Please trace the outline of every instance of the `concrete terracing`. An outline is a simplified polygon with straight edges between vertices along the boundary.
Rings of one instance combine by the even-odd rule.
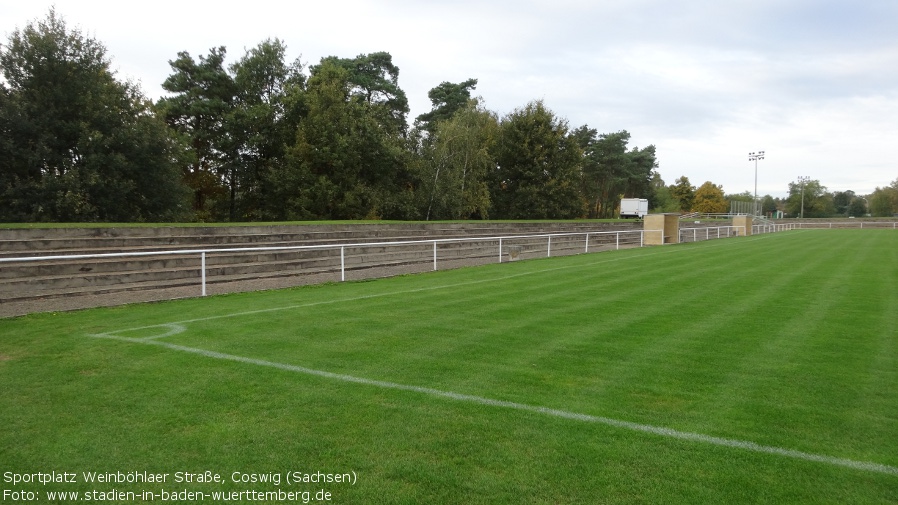
[[[162,251],[206,250],[207,294],[276,288],[341,280],[340,244],[350,244],[509,236],[551,233],[579,233],[638,229],[636,223],[469,223],[462,224],[430,223],[338,225],[301,225],[210,227],[151,227],[0,229],[0,258],[66,256],[53,260],[0,262],[0,318],[32,312],[62,310],[196,296],[201,295],[200,253],[166,254]],[[343,262],[348,280],[352,280],[433,270],[433,243],[345,248]],[[499,261],[497,241],[440,242],[438,246],[439,270]],[[516,260],[546,256],[546,238],[507,240]],[[552,256],[583,252],[585,236],[554,238],[551,246]],[[214,252],[221,249],[298,246],[336,246],[330,248],[247,252]],[[596,251],[614,244],[614,236],[594,235],[590,240],[590,250]],[[134,257],[71,258],[80,255],[135,253],[160,253]]]

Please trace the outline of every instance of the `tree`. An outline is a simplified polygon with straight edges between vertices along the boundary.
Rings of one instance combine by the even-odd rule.
[[[284,213],[289,217],[333,219],[401,218],[397,202],[401,194],[399,179],[403,178],[406,162],[402,139],[384,123],[379,105],[352,91],[354,85],[347,70],[333,61],[325,60],[315,68],[306,88],[305,101],[308,111],[297,130],[295,144],[287,150],[287,163],[275,175],[276,179],[291,185],[282,189]]]
[[[605,217],[612,217],[615,211],[630,160],[627,155],[627,143],[631,134],[623,131],[599,136],[596,130],[583,126],[573,133],[584,153],[582,168],[581,192],[589,205],[588,217],[592,218]]]
[[[831,217],[835,212],[835,206],[831,195],[827,194],[825,186],[822,186],[819,180],[808,180],[803,183],[799,182],[793,182],[789,183],[789,195],[786,202],[786,212],[793,217],[801,217],[803,208],[803,216],[809,218]]]
[[[696,189],[690,182],[687,176],[682,176],[675,180],[675,184],[669,187],[670,192],[674,199],[679,202],[679,210],[682,212],[689,212],[692,208]]]
[[[848,191],[838,192],[834,192],[832,195],[836,215],[844,216],[848,215],[848,209],[852,201],[856,199],[856,195],[853,191],[849,190]]]
[[[184,181],[194,192],[194,209],[200,219],[216,218],[212,205],[218,199],[226,199],[228,194],[235,195],[233,189],[237,183],[235,163],[229,162],[237,148],[228,138],[226,119],[234,108],[235,84],[223,67],[226,51],[223,46],[211,49],[208,56],[201,56],[197,62],[186,52],[180,52],[177,59],[168,62],[175,72],[164,81],[162,88],[174,95],[161,99],[156,105],[170,127],[188,140],[193,157],[192,162],[184,167]]]
[[[655,147],[651,145],[643,149],[634,148],[627,152],[627,144],[631,135],[627,131],[598,135],[596,130],[583,125],[572,133],[584,153],[581,170],[581,192],[589,207],[588,215],[593,218],[600,217],[608,218],[614,215],[622,197],[652,198],[653,194],[652,181],[654,169],[658,167],[655,155]]]
[[[349,93],[362,99],[369,105],[374,106],[371,110],[383,113],[395,131],[404,135],[407,129],[406,116],[410,110],[405,92],[398,86],[399,69],[392,61],[392,56],[387,52],[375,52],[368,54],[361,54],[354,58],[338,58],[334,56],[323,58],[321,64],[312,68],[313,75],[319,71],[319,67],[326,64],[333,65],[343,68],[346,72],[346,79],[350,86]]]
[[[0,103],[0,130],[4,139],[0,142],[3,160],[0,176],[0,216],[7,220],[102,221],[135,221],[179,219],[182,215],[183,187],[179,181],[177,164],[184,158],[183,147],[152,112],[146,99],[135,85],[116,81],[103,44],[72,29],[51,9],[47,17],[14,32],[0,51],[0,63],[8,87],[3,87]]]
[[[883,217],[890,217],[898,213],[898,178],[888,186],[882,188],[878,187],[875,190],[869,197],[869,210],[872,216]]]
[[[278,206],[277,202],[267,196],[274,189],[271,172],[284,161],[287,146],[294,143],[301,113],[290,108],[290,95],[302,93],[305,81],[300,60],[288,65],[285,60],[286,46],[278,39],[270,39],[247,51],[244,56],[230,67],[235,87],[234,105],[224,120],[230,143],[227,173],[231,176],[229,185],[230,193],[229,216],[231,220],[265,219],[271,206]]]
[[[745,191],[738,194],[730,194],[726,195],[726,199],[731,202],[734,201],[743,202],[747,202],[749,203],[754,201],[754,195],[749,191]]]
[[[778,209],[776,201],[772,196],[768,194],[763,197],[761,201],[761,211],[763,215],[771,215],[775,213]]]
[[[847,209],[848,216],[853,217],[862,217],[867,215],[867,207],[865,199],[857,197],[852,200]]]
[[[582,151],[573,136],[569,135],[567,121],[558,118],[540,101],[533,101],[505,116],[501,122],[495,152],[497,167],[493,172],[491,187],[491,200],[495,209],[493,217],[508,219],[568,219],[582,216],[586,208],[577,188]]]
[[[428,92],[428,96],[432,104],[432,110],[417,117],[416,122],[422,130],[432,133],[439,122],[449,120],[457,112],[467,107],[471,98],[471,91],[475,89],[478,81],[472,78],[460,83],[443,82]]]
[[[481,107],[476,100],[470,100],[464,108],[458,111],[449,119],[437,122],[434,126],[434,132],[425,145],[421,158],[421,179],[420,190],[426,198],[424,215],[425,219],[448,219],[487,218],[491,207],[488,177],[496,165],[491,152],[498,133],[498,119],[494,113]]]
[[[707,213],[724,213],[728,211],[728,204],[724,196],[722,186],[716,185],[709,181],[707,181],[696,190],[693,196],[693,201],[691,209],[696,212]]]
[[[679,210],[679,202],[674,199],[669,188],[661,177],[660,173],[653,171],[651,185],[652,191],[649,200],[649,207],[655,212],[665,213],[668,212],[675,212]]]
[[[641,149],[636,147],[632,148],[628,154],[630,161],[628,165],[629,170],[624,180],[625,184],[622,193],[623,197],[630,197],[649,198],[652,193],[652,187],[651,183],[656,169],[659,167],[656,156],[656,149],[654,145],[650,145]],[[620,202],[614,202],[616,206]]]

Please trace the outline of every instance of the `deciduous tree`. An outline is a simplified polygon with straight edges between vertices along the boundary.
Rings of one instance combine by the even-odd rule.
[[[653,171],[651,184],[652,192],[649,200],[650,208],[654,212],[675,212],[679,210],[679,202],[673,198],[668,187],[657,171]]]
[[[695,192],[693,198],[693,203],[691,209],[696,212],[707,213],[724,213],[728,211],[728,204],[724,196],[722,186],[716,185],[709,181],[705,181]]]
[[[772,196],[768,194],[763,197],[761,201],[761,210],[764,215],[770,215],[774,213],[778,210],[777,206],[776,201]]]
[[[688,178],[684,175],[676,179],[675,184],[669,187],[672,196],[679,202],[679,210],[683,212],[689,212],[692,208],[696,189],[690,182]]]
[[[424,198],[424,219],[450,219],[487,218],[491,207],[488,181],[488,177],[496,165],[491,150],[496,141],[498,130],[498,120],[495,114],[480,106],[476,100],[470,100],[464,108],[458,111],[449,119],[437,122],[432,135],[424,147],[421,158],[421,179],[420,190]]]
[[[819,180],[808,180],[803,183],[799,182],[789,182],[789,195],[786,204],[786,212],[792,217],[798,217],[802,215],[802,208],[804,217],[809,218],[831,217],[835,212],[835,206],[831,195],[827,193],[826,187],[821,184]]]
[[[870,195],[869,200],[870,213],[874,216],[881,217],[890,217],[898,213],[898,178],[888,186],[882,187],[877,187],[874,192]]]
[[[837,191],[832,194],[833,201],[835,208],[835,215],[847,216],[849,206],[856,197],[854,191],[848,190],[846,191]]]
[[[4,159],[0,168],[0,217],[7,220],[100,221],[137,221],[178,219],[182,216],[184,191],[178,176],[178,164],[183,158],[183,147],[150,110],[149,103],[136,85],[118,81],[111,70],[104,45],[72,28],[51,9],[47,17],[14,32],[0,51],[0,64],[7,84],[0,94],[0,155]]]
[[[867,205],[865,200],[860,197],[855,197],[848,206],[846,211],[849,217],[864,217],[867,213]]]

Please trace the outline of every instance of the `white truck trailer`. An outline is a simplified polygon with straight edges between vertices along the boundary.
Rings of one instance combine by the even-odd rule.
[[[620,205],[620,218],[635,218],[642,219],[648,212],[648,199],[630,198],[622,198]]]

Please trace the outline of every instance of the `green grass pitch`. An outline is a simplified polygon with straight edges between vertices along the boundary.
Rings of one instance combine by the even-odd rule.
[[[897,503],[898,495],[898,235],[894,230],[803,230],[741,238],[510,263],[401,277],[0,320],[0,485],[9,503],[33,491],[43,503],[53,502],[47,491],[78,492],[79,501],[117,496],[108,492],[154,494],[117,495],[121,502],[161,501],[162,491],[209,502],[226,491],[234,501],[248,503],[294,501],[345,503]],[[73,474],[76,482],[39,482],[52,473]],[[108,481],[87,483],[92,472]],[[143,482],[157,474],[165,482]]]

